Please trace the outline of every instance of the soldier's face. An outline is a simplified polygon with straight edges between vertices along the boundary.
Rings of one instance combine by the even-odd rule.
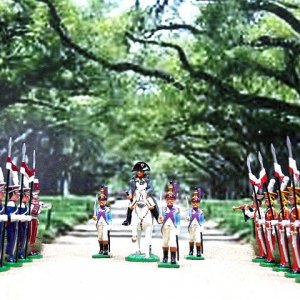
[[[107,202],[106,200],[100,199],[99,202],[100,206],[105,206]]]
[[[29,199],[29,195],[28,194],[24,194],[22,200],[23,203],[27,203]]]
[[[194,208],[198,208],[200,203],[195,201],[192,201],[192,207]]]
[[[172,206],[174,203],[176,201],[172,198],[167,197],[166,202],[168,206]]]
[[[1,190],[3,191],[0,191],[0,202],[1,202],[5,194],[5,191]]]
[[[136,172],[136,177],[141,178],[145,177],[144,176],[144,171],[140,170]]]
[[[14,192],[12,196],[11,197],[12,202],[13,201],[17,201],[19,199],[20,195],[20,193],[18,192]]]

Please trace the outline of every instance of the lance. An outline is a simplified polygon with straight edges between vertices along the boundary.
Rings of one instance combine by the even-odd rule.
[[[296,220],[299,220],[298,210],[297,206],[296,195],[295,185],[294,174],[294,170],[290,165],[290,161],[292,160],[295,165],[296,169],[296,162],[293,158],[292,149],[291,143],[289,138],[287,135],[287,145],[289,156],[289,171],[291,179],[293,191],[294,205],[295,212],[296,216]],[[299,227],[297,230],[298,242],[299,244]]]
[[[255,189],[255,186],[252,182],[252,185],[254,196],[255,201],[256,205],[256,209],[258,214],[259,219],[262,219],[259,206],[257,197]],[[261,225],[261,229],[263,241],[265,250],[266,250],[266,254],[268,255],[268,248],[266,246],[266,239],[264,229],[262,223]],[[247,162],[248,170],[249,174],[252,174],[250,158],[250,154],[247,158]]]
[[[274,217],[273,209],[271,205],[270,197],[269,192],[265,181],[263,184],[264,188],[265,187],[267,195],[269,205],[268,206],[269,210],[270,208],[272,220],[276,219]],[[259,150],[258,153],[258,157],[261,167],[261,169],[264,169],[263,160],[262,156]],[[276,226],[274,226],[275,232],[276,237],[278,246],[280,250],[280,245],[278,236],[278,232]]]
[[[280,186],[280,180],[279,176],[275,171],[275,175],[277,183],[278,188],[280,205],[282,214],[282,218],[284,221],[284,208],[283,204],[281,191]],[[290,270],[291,268],[291,262],[290,255],[289,251],[287,233],[285,225],[284,228],[284,238],[285,246],[287,250],[287,254],[289,266]],[[271,150],[273,158],[274,164],[274,172],[276,169],[276,163],[279,167],[280,169],[279,169],[281,173],[281,166],[279,165],[278,164],[275,149],[272,143],[271,145]],[[279,246],[279,250],[280,252],[280,248]]]
[[[2,233],[1,238],[2,236],[1,243],[1,251],[0,264],[0,268],[4,267],[3,266],[4,256],[4,250],[5,232],[5,224],[4,222],[2,229]],[[9,182],[10,176],[10,168],[6,167],[7,170],[6,185],[5,201],[4,208],[4,214],[7,214],[8,193]],[[10,162],[11,158],[11,154],[12,138],[10,137],[8,145],[8,151],[7,162]]]
[[[18,231],[17,235],[16,252],[15,256],[16,258],[16,262],[18,262],[19,243],[20,241],[21,223],[21,221],[18,221]],[[25,174],[21,173],[21,182],[20,193],[19,208],[19,212],[21,209],[22,201],[23,197],[24,181],[24,175]],[[22,147],[22,162],[25,162],[26,148],[25,142]]]
[[[33,152],[33,170],[33,178],[31,182],[30,183],[30,191],[29,204],[28,215],[31,216],[31,206],[33,195],[34,180],[35,172],[35,149]],[[25,259],[27,258],[27,254],[28,244],[30,236],[30,231],[31,227],[30,222],[32,221],[28,222],[26,237],[25,250]]]

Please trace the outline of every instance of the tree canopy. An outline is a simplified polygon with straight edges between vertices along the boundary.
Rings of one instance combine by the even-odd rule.
[[[211,197],[240,197],[248,194],[246,158],[248,154],[256,155],[258,150],[262,152],[271,175],[271,163],[270,142],[276,146],[279,161],[287,173],[287,153],[285,141],[287,135],[291,137],[295,157],[299,156],[299,104],[300,6],[297,1],[238,0],[216,1],[171,0],[155,1],[149,5],[137,0],[126,10],[118,10],[118,2],[89,0],[86,6],[77,6],[70,0],[3,0],[0,4],[1,45],[0,60],[1,123],[3,130],[0,136],[2,150],[1,155],[4,163],[8,137],[12,135],[14,142],[14,156],[20,157],[21,143],[27,141],[29,150],[37,149],[37,169],[45,190],[52,193],[61,193],[65,182],[69,183],[71,192],[78,193],[92,192],[102,183],[110,184],[115,190],[120,190],[129,178],[131,167],[135,161],[144,160],[150,163],[153,175],[159,187],[163,180],[178,179],[186,189],[200,184]],[[253,165],[257,173],[260,167],[255,158]]]

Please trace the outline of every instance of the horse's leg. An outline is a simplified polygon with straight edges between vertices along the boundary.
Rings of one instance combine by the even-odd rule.
[[[138,229],[137,232],[137,253],[140,254],[141,254],[141,236],[142,230]]]
[[[151,224],[147,224],[145,228],[145,255],[148,259],[150,256],[150,246],[151,244],[152,226]]]

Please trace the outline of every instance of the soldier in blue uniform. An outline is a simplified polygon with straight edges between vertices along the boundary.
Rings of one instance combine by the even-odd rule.
[[[194,248],[195,243],[196,245],[196,253],[197,257],[201,257],[201,251],[203,246],[202,243],[201,235],[203,231],[205,219],[203,211],[199,208],[199,206],[201,201],[202,191],[200,188],[195,188],[193,195],[191,199],[192,207],[188,212],[188,216],[186,218],[188,222],[189,220],[188,230],[190,238],[189,241],[189,255],[193,256]]]
[[[146,198],[148,199],[150,211],[155,219],[158,220],[159,214],[158,208],[156,200],[152,197],[153,191],[153,187],[152,182],[149,175],[144,172],[151,170],[148,164],[144,162],[139,162],[134,165],[132,171],[136,173],[134,174],[130,180],[129,188],[127,192],[127,199],[130,200],[129,206],[127,210],[127,214],[126,219],[121,225],[127,226],[131,224],[132,212],[134,204],[134,196],[136,189],[143,185],[146,185],[145,192],[146,190]]]
[[[5,213],[5,207],[3,201],[3,199],[5,195],[5,189],[6,183],[4,182],[3,171],[2,173],[2,169],[0,166],[0,253],[1,253],[3,245],[2,244],[2,234],[4,234],[4,226],[8,219],[6,214]]]
[[[7,238],[6,253],[7,257],[6,258],[8,262],[16,262],[14,254],[17,236],[17,225],[20,218],[18,214],[18,210],[17,201],[19,200],[20,194],[19,189],[20,191],[20,187],[18,183],[18,179],[17,174],[13,174],[13,182],[14,184],[9,186],[8,189],[9,200],[7,204],[7,212],[8,220],[6,228],[7,232]]]
[[[159,223],[162,223],[162,230],[161,228],[163,239],[163,247],[162,245],[163,253],[163,263],[168,263],[168,254],[170,249],[171,259],[171,264],[176,264],[176,255],[178,244],[177,246],[177,241],[176,236],[178,237],[180,230],[180,212],[179,208],[173,207],[176,199],[176,195],[174,189],[173,183],[171,181],[168,186],[168,190],[165,196],[165,200],[167,205],[162,210],[162,214],[159,218]]]
[[[18,211],[20,223],[19,224],[18,230],[20,230],[19,236],[18,253],[18,258],[21,259],[25,259],[25,248],[27,236],[27,231],[29,220],[30,222],[32,218],[28,213],[29,209],[27,205],[30,195],[30,189],[28,186],[28,182],[27,178],[24,177],[24,184],[22,201],[21,206],[18,207]]]
[[[107,187],[101,186],[100,191],[98,197],[98,205],[95,207],[93,219],[97,221],[96,225],[98,236],[98,240],[100,249],[99,254],[108,255],[109,253],[109,231],[111,226],[112,220],[110,209],[110,208],[107,207],[107,199],[108,195],[107,191]]]

